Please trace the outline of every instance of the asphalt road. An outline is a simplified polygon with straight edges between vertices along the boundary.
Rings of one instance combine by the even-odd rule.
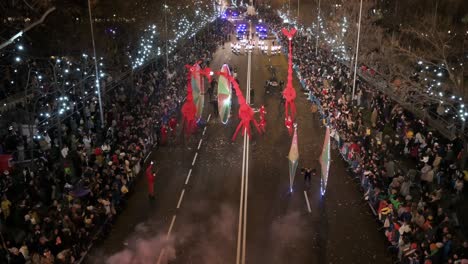
[[[252,54],[251,86],[255,91],[253,106],[265,105],[267,112],[267,133],[261,136],[255,131],[250,142],[249,155],[245,263],[392,263],[383,234],[379,231],[374,219],[364,201],[356,183],[347,175],[344,162],[340,159],[336,150],[332,152],[332,163],[326,197],[320,197],[320,178],[313,179],[310,188],[306,187],[298,168],[293,194],[289,194],[288,155],[291,140],[284,125],[284,115],[279,93],[265,94],[264,83],[271,75],[270,67],[274,67],[280,80],[286,80],[287,61],[285,56],[266,56],[255,50]],[[223,125],[213,114],[213,108],[207,103],[204,112],[205,118],[211,115],[205,131],[201,128],[187,144],[177,142],[153,152],[147,161],[154,160],[160,170],[157,176],[155,189],[157,196],[155,201],[148,200],[144,177],[139,180],[125,210],[119,217],[110,236],[106,240],[95,246],[87,260],[88,263],[200,263],[236,263],[243,150],[243,138],[240,134],[235,142],[230,141],[238,122],[237,107],[233,105],[232,116],[227,125]],[[318,160],[323,143],[324,129],[319,121],[312,117],[310,107],[295,78],[294,84],[298,93],[296,101],[298,116],[299,167],[312,167],[320,170]],[[247,88],[247,54],[236,55],[231,52],[230,43],[226,43],[225,48],[217,51],[210,66],[217,71],[224,62],[237,69],[241,90]],[[305,194],[309,200],[311,212],[308,211]]]

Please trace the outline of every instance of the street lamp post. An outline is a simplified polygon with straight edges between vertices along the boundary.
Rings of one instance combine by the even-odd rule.
[[[168,36],[167,19],[167,15],[168,7],[165,0],[164,8],[165,22],[165,32],[166,44],[165,42],[166,50],[166,76],[167,74],[169,62],[168,64],[168,52],[169,54],[168,45]]]
[[[93,49],[94,59],[95,64],[96,80],[95,84],[97,88],[98,98],[99,104],[100,118],[101,128],[104,128],[104,120],[102,103],[101,92],[99,76],[99,71],[98,67],[96,51],[94,35],[93,22],[90,0],[88,0],[88,7],[90,24],[92,40]]]
[[[317,57],[318,53],[318,43],[320,31],[320,8],[321,0],[319,0],[318,3],[318,9],[317,24],[317,28],[316,41],[316,45],[315,54]]]
[[[360,35],[361,27],[362,10],[363,0],[361,0],[360,3],[359,19],[358,26],[358,31],[356,49],[356,53],[354,71],[353,85],[351,101],[353,101],[354,100],[356,83],[357,69],[358,58],[359,50]]]

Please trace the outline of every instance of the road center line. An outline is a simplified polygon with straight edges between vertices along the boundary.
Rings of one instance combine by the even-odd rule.
[[[178,203],[176,208],[179,209],[183,198],[184,197],[185,189],[183,189],[180,195]]]
[[[243,224],[242,253],[242,259],[241,264],[245,264],[246,254],[246,238],[247,218],[248,196],[248,185],[249,163],[249,156],[250,138],[246,135],[247,140],[246,141],[246,146],[245,144],[246,151],[245,164],[246,162],[245,171],[245,180],[244,203],[244,215],[243,213],[244,220]],[[248,75],[247,94],[248,98],[247,99],[247,103],[250,104],[251,99],[250,95],[251,85],[251,78],[252,62],[251,64],[252,56],[250,52],[248,55]]]
[[[245,165],[246,147],[245,149],[246,135],[248,133],[244,133],[244,139],[243,143],[244,145],[243,152],[243,156],[241,180],[241,185],[240,202],[239,213],[238,230],[237,245],[236,264],[240,264],[241,250],[241,243],[242,235],[241,237],[242,231],[243,210],[244,194],[244,181]]]
[[[192,169],[190,169],[186,178],[185,185],[187,185],[189,181],[192,171]]]
[[[194,157],[193,160],[192,165],[193,167],[195,163],[198,155],[198,152],[196,152]]]
[[[150,154],[149,152],[144,161],[145,164],[148,158],[149,158],[152,153],[152,151],[150,151]]]
[[[207,119],[207,123],[210,121],[211,115],[210,113]]]
[[[198,146],[197,150],[198,149],[199,150],[201,146],[203,139],[200,139]]]
[[[248,195],[248,180],[249,160],[249,147],[250,143],[249,138],[247,138],[246,149],[246,159],[245,180],[245,190],[244,195],[245,199],[244,204],[244,214],[243,233],[242,258],[242,262],[240,263],[244,264],[245,263],[246,249],[246,235],[247,219],[247,215]]]
[[[204,136],[206,132],[206,127],[205,127],[202,134]]]
[[[246,233],[247,221],[248,183],[248,177],[249,143],[250,139],[245,128],[244,130],[243,153],[241,183],[240,205],[239,210],[239,219],[238,232],[237,247],[236,264],[245,264],[246,248]],[[251,54],[249,51],[248,55],[246,95],[246,103],[250,105],[251,67]],[[250,23],[250,28],[252,26]],[[251,37],[249,35],[249,40]]]
[[[311,209],[310,204],[307,193],[304,189],[304,194],[308,210],[309,213],[311,213]]]

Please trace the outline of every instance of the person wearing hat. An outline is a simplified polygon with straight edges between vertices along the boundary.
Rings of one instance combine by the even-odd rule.
[[[177,131],[175,130],[177,130],[177,126],[178,122],[175,116],[172,116],[169,121],[168,123],[170,132],[171,132],[171,137],[175,137]]]

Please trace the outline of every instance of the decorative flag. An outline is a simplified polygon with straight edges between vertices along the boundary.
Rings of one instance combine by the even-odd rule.
[[[230,81],[223,75],[220,75],[218,81],[218,110],[220,118],[222,123],[225,124],[227,123],[230,116],[231,106],[231,96],[232,90]],[[230,75],[230,70],[227,64],[224,64],[222,67],[220,72],[227,73],[225,74]]]
[[[298,162],[299,156],[297,138],[297,124],[294,124],[294,133],[289,153],[288,157],[289,163],[289,170],[290,188],[290,192],[294,191],[293,190],[293,184],[296,172],[296,170],[298,166]]]
[[[196,120],[198,121],[202,116],[203,109],[204,105],[204,93],[205,95],[204,86],[204,80],[202,79],[201,68],[198,62],[197,64],[194,64],[191,70],[192,72],[191,81],[193,93],[193,99],[196,106],[197,111],[196,114]]]
[[[321,170],[321,193],[322,197],[324,195],[326,191],[330,165],[331,160],[330,159],[330,129],[331,128],[327,127],[323,146],[322,151],[320,158]]]

